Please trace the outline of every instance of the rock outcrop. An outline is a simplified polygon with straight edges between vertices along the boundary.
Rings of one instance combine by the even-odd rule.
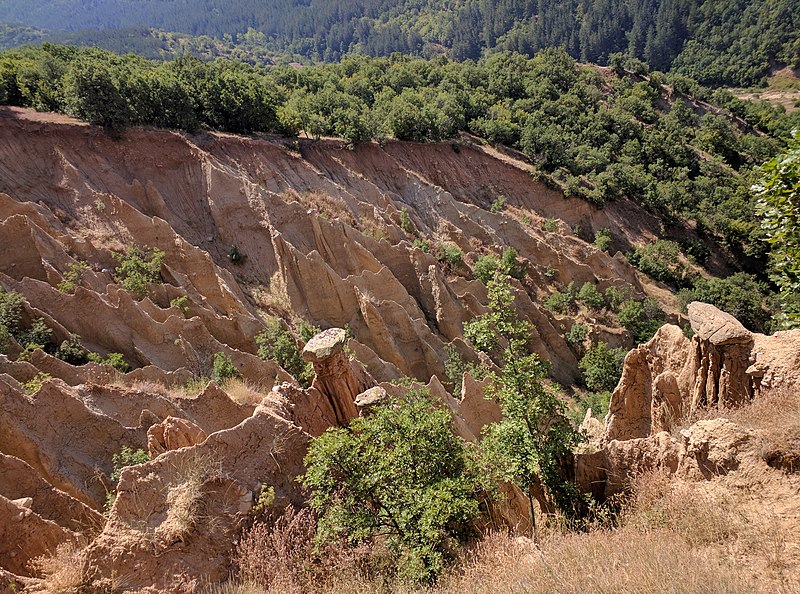
[[[800,332],[778,333],[771,337],[749,332],[735,318],[711,305],[693,301],[688,307],[689,318],[694,335],[691,339],[686,338],[679,327],[671,325],[662,326],[651,340],[628,353],[625,359],[622,377],[612,396],[604,434],[604,442],[641,438],[666,430],[685,415],[699,409],[713,407],[723,410],[751,400],[755,394],[766,390],[789,389],[800,374],[797,370]]]
[[[147,445],[150,458],[154,458],[167,451],[196,445],[204,441],[207,435],[200,427],[188,420],[169,416],[159,423],[151,426],[147,432]]]
[[[674,428],[683,418],[705,409],[717,409],[723,412],[753,399],[786,390],[795,390],[800,380],[800,331],[782,332],[769,336],[749,332],[733,317],[708,304],[693,302],[687,307],[694,336],[689,340],[677,326],[667,325],[661,328],[651,340],[628,353],[625,359],[622,377],[612,396],[603,432],[597,441],[599,448],[595,453],[577,454],[577,480],[582,489],[602,499],[627,488],[630,477],[645,471],[659,468],[684,478],[705,479],[735,470],[746,459],[765,464],[760,442],[751,432],[723,418],[696,422],[673,437]]]
[[[310,389],[317,392],[330,403],[337,423],[343,427],[359,415],[355,402],[357,396],[376,383],[358,362],[351,362],[345,350],[348,340],[346,331],[338,328],[331,328],[316,335],[304,346],[303,358],[313,364],[315,376]]]

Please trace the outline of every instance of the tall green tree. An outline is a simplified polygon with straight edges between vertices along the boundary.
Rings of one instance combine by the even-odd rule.
[[[501,477],[515,484],[528,496],[533,536],[537,535],[533,500],[537,499],[543,511],[548,514],[560,511],[570,518],[580,513],[580,497],[575,486],[572,449],[579,443],[579,434],[564,415],[565,405],[556,392],[545,384],[548,365],[527,349],[528,338],[532,330],[531,324],[520,319],[516,312],[508,276],[498,275],[488,284],[490,312],[466,324],[465,334],[478,349],[494,353],[495,357],[501,352],[499,372],[490,372],[486,396],[496,400],[502,410],[502,420],[489,426],[485,431],[482,447],[490,464]]]
[[[794,140],[785,152],[765,163],[762,167],[762,178],[753,188],[758,199],[757,207],[770,249],[771,277],[778,287],[780,292],[782,311],[777,317],[778,324],[786,328],[800,327],[800,131],[797,131]]]

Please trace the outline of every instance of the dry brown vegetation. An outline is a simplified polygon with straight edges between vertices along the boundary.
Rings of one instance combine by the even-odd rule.
[[[444,594],[567,593],[597,592],[610,593],[735,594],[800,592],[800,548],[797,511],[789,503],[800,487],[794,474],[765,468],[740,477],[736,473],[706,482],[680,481],[660,470],[634,478],[631,492],[611,521],[599,522],[584,532],[568,531],[553,521],[544,531],[537,546],[529,539],[498,532],[490,533],[463,551],[458,562],[443,575],[435,586],[420,588],[401,583],[382,573],[369,551],[349,552],[346,547],[332,548],[320,554],[313,549],[314,520],[310,512],[288,513],[270,530],[258,523],[243,539],[236,553],[240,570],[238,581],[229,583],[217,592],[228,594],[252,594],[263,592],[403,593],[424,592]],[[778,393],[765,395],[740,409],[715,412],[704,417],[726,416],[742,426],[758,431],[764,441],[764,451],[796,451],[800,445],[800,394]]]
[[[553,525],[537,547],[530,539],[498,532],[490,533],[463,553],[459,562],[432,587],[423,589],[397,583],[368,567],[371,560],[365,553],[347,555],[344,548],[327,551],[323,563],[313,548],[314,522],[309,512],[290,513],[279,521],[274,531],[257,524],[237,548],[241,580],[217,591],[229,594],[248,594],[258,592],[331,592],[338,593],[405,592],[458,593],[573,593],[591,592],[624,593],[637,592],[678,594],[711,593],[794,592],[800,583],[788,564],[784,550],[785,535],[776,524],[772,531],[764,531],[730,504],[707,493],[698,485],[676,483],[664,473],[653,473],[637,478],[632,497],[623,507],[617,528],[597,527],[581,533],[566,531]]]

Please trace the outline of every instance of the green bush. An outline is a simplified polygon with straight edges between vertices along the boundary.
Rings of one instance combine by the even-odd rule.
[[[411,234],[415,234],[416,230],[415,226],[410,216],[407,208],[403,207],[400,212],[400,226],[406,233]]]
[[[598,230],[595,234],[594,241],[594,246],[598,249],[602,251],[607,251],[610,246],[612,239],[610,232],[607,228],[603,228]]]
[[[211,380],[221,386],[225,384],[227,380],[238,377],[239,373],[236,367],[233,363],[230,356],[221,352],[217,352],[214,356]]]
[[[740,272],[723,279],[717,278],[706,279],[701,277],[696,280],[692,288],[682,289],[678,294],[678,301],[681,307],[685,313],[687,304],[692,301],[700,301],[712,304],[735,317],[750,330],[758,332],[764,332],[770,313],[765,304],[766,299],[764,287],[757,281],[755,277],[746,273]]]
[[[434,254],[437,259],[451,267],[451,268],[455,268],[459,266],[463,263],[463,258],[464,254],[462,250],[456,246],[449,244],[437,243],[435,247]]]
[[[603,295],[598,291],[596,285],[588,282],[583,284],[577,296],[578,301],[582,302],[587,308],[594,310],[601,310],[605,305],[605,300]]]
[[[82,365],[88,362],[88,351],[82,345],[80,341],[80,336],[74,334],[70,334],[67,340],[64,340],[55,352],[56,357],[72,365]]]
[[[510,276],[519,280],[524,279],[524,269],[517,261],[517,252],[513,247],[504,249],[500,258],[492,254],[481,256],[477,259],[473,268],[473,274],[486,285],[499,273],[506,276]]]
[[[109,365],[121,373],[127,373],[131,369],[121,353],[112,352],[105,358],[94,352],[88,352],[87,359],[92,362]]]
[[[574,347],[579,348],[582,346],[589,332],[589,328],[585,325],[580,323],[574,323],[565,336],[567,342]]]
[[[254,338],[258,346],[258,355],[263,359],[275,361],[286,371],[290,374],[302,385],[307,387],[313,378],[313,369],[311,363],[303,361],[300,351],[292,334],[282,326],[279,319],[273,318],[267,322],[264,330]]]
[[[46,350],[47,347],[51,344],[53,331],[42,318],[36,318],[27,330],[20,332],[17,339],[20,344],[25,346],[32,345],[37,345]]]
[[[422,389],[416,389],[375,408],[369,416],[354,419],[347,428],[331,428],[311,442],[305,461],[307,471],[301,482],[312,492],[308,503],[319,515],[317,539],[321,543],[342,539],[354,545],[384,539],[393,555],[399,577],[412,582],[431,582],[454,556],[459,543],[465,542],[471,533],[471,522],[480,515],[479,494],[489,488],[485,476],[462,440],[454,434],[452,418],[449,411]]]
[[[609,310],[614,312],[618,312],[623,302],[629,299],[632,291],[630,287],[628,286],[623,287],[609,286],[603,294],[605,303]]]
[[[501,212],[505,207],[507,200],[508,199],[504,196],[501,195],[496,197],[492,203],[490,208],[490,212],[496,214]]]
[[[542,225],[542,229],[547,232],[557,232],[559,229],[558,219],[549,218],[544,221]]]
[[[64,273],[62,282],[56,287],[59,291],[66,294],[70,294],[74,293],[83,276],[84,273],[89,270],[89,266],[84,262],[74,262],[69,264],[68,271]]]
[[[610,401],[612,394],[609,390],[602,392],[589,392],[577,401],[578,409],[573,418],[578,423],[582,422],[588,409],[592,409],[592,416],[602,421],[608,412]]]
[[[40,390],[44,383],[54,378],[49,373],[39,372],[31,379],[21,384],[26,394],[31,395],[35,394]]]
[[[664,314],[655,298],[649,297],[642,301],[630,299],[623,302],[618,313],[618,319],[621,325],[632,333],[637,342],[645,342],[650,339],[653,335],[663,323],[664,319]]]
[[[119,481],[122,470],[126,467],[145,463],[150,460],[149,454],[145,450],[141,449],[134,450],[128,446],[122,446],[120,453],[112,455],[113,469],[109,477],[112,484],[112,489],[107,492],[104,510],[105,515],[109,514],[116,498],[115,488]]]
[[[304,343],[306,343],[322,331],[320,327],[312,324],[307,323],[305,320],[301,320],[298,331],[301,339]]]
[[[184,295],[176,297],[170,301],[170,306],[175,308],[179,310],[182,314],[186,315],[189,309],[189,301],[188,296]]]
[[[473,267],[473,273],[482,283],[486,284],[493,279],[500,266],[500,260],[493,254],[489,254],[478,257]]]
[[[149,285],[161,282],[160,272],[163,265],[165,253],[157,248],[150,248],[146,246],[142,248],[132,246],[127,249],[126,254],[113,254],[118,263],[115,269],[115,281],[121,284],[123,288],[140,300],[147,295]]]
[[[689,280],[689,269],[683,261],[683,256],[679,244],[666,240],[658,240],[644,247],[637,247],[629,257],[630,261],[641,271],[654,279],[667,283],[672,283],[678,286],[684,286]]]
[[[431,245],[430,240],[426,239],[414,239],[412,243],[413,247],[421,250],[426,253],[431,253]]]
[[[564,292],[557,291],[550,295],[545,302],[545,307],[551,311],[561,314],[566,314],[574,308],[577,296],[574,285],[574,282],[570,282]]]
[[[0,288],[0,325],[4,326],[10,334],[16,338],[19,334],[21,328],[22,318],[22,313],[24,309],[25,301],[24,297],[16,291],[5,291]]]
[[[589,348],[579,363],[579,368],[583,375],[584,382],[588,389],[597,392],[610,391],[615,388],[621,376],[623,362],[627,352],[622,348],[612,349],[604,342],[599,342],[590,348]]]
[[[0,324],[0,354],[8,355],[10,353],[11,347],[13,343],[13,338],[11,334],[8,330],[4,325]]]

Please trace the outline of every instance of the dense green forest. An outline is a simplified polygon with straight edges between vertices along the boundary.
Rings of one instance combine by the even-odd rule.
[[[531,58],[512,52],[497,53],[479,61],[453,62],[442,56],[429,60],[397,55],[387,58],[350,57],[337,64],[300,67],[289,65],[260,67],[221,58],[207,63],[191,56],[164,62],[95,49],[47,45],[0,52],[0,103],[67,113],[119,132],[131,125],[145,125],[194,131],[205,128],[234,132],[340,137],[352,144],[391,137],[411,141],[453,140],[456,151],[461,131],[523,151],[532,165],[532,175],[569,196],[586,200],[599,207],[622,196],[636,200],[663,219],[666,228],[692,226],[700,239],[658,242],[628,255],[632,262],[653,277],[691,296],[722,304],[738,285],[748,289],[725,307],[738,313],[750,327],[763,328],[767,317],[759,294],[765,287],[766,242],[755,212],[750,186],[757,179],[752,170],[784,148],[793,128],[800,126],[800,112],[787,113],[764,102],[745,102],[720,89],[713,92],[682,76],[649,73],[643,62],[618,54],[611,57],[612,68],[580,66],[564,50],[545,49]],[[704,263],[714,246],[726,251],[730,263],[748,273],[733,284],[709,283],[680,262]]]
[[[235,43],[248,32],[261,36],[261,45],[273,53],[293,53],[313,60],[336,61],[349,52],[382,57],[398,52],[430,57],[443,52],[455,59],[476,59],[489,50],[512,50],[529,55],[548,47],[562,47],[574,58],[604,65],[613,53],[624,52],[663,72],[672,68],[705,84],[758,85],[776,64],[800,66],[800,7],[797,0],[635,0],[386,0],[300,0],[241,0],[223,3],[216,0],[75,1],[9,0],[0,4],[0,20],[73,33],[46,33],[47,40],[60,43],[92,44],[117,51],[132,51],[151,57],[164,46],[163,34],[146,35],[144,27],[217,38],[223,43]],[[0,46],[22,41],[32,32],[6,27]]]

